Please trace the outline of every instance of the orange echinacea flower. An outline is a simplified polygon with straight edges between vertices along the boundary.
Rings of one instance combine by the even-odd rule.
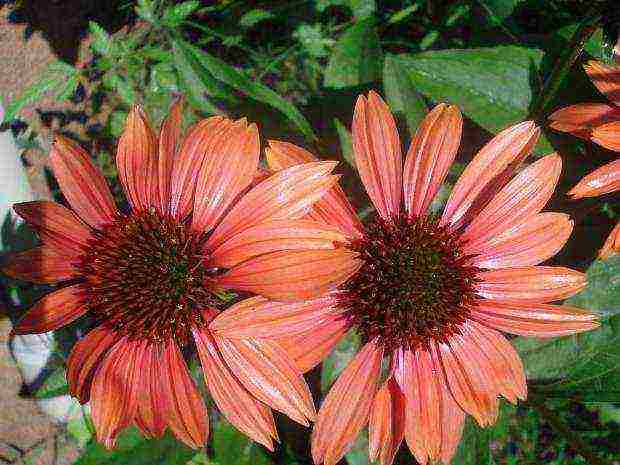
[[[167,427],[182,441],[192,447],[204,446],[208,433],[208,418],[204,402],[191,377],[180,350],[195,343],[201,362],[207,387],[223,415],[242,432],[271,449],[277,436],[270,406],[305,425],[316,416],[311,396],[300,371],[279,345],[271,341],[230,339],[208,331],[208,324],[225,306],[222,291],[241,289],[257,275],[261,276],[262,296],[308,298],[325,292],[350,277],[354,252],[334,247],[345,238],[330,226],[295,219],[305,215],[312,204],[337,182],[333,162],[313,162],[293,167],[256,182],[260,148],[256,125],[215,116],[196,123],[181,142],[181,104],[177,101],[163,125],[158,139],[139,106],[130,111],[116,157],[119,177],[132,211],[119,213],[103,176],[92,164],[87,153],[68,139],[58,137],[50,154],[51,164],[63,193],[72,209],[46,200],[15,205],[15,210],[40,234],[42,245],[12,257],[3,269],[9,276],[37,283],[60,284],[59,288],[38,301],[13,329],[16,334],[49,332],[89,314],[95,327],[75,345],[69,358],[67,377],[71,393],[83,403],[90,401],[98,439],[111,448],[120,430],[134,423],[148,436],[160,437]],[[317,257],[297,256],[295,260],[282,260],[278,254],[289,247],[296,236],[318,252]],[[277,272],[283,268],[305,274],[303,281],[281,283]],[[328,275],[316,272],[327,266],[333,271]],[[272,231],[286,231],[280,236],[269,236]]]
[[[572,222],[566,214],[540,212],[552,194],[561,172],[561,158],[555,154],[544,157],[513,176],[516,168],[532,149],[540,132],[531,121],[503,130],[479,152],[459,178],[440,218],[427,211],[447,175],[461,140],[462,116],[456,107],[440,104],[426,116],[413,139],[403,167],[399,136],[390,110],[376,93],[358,98],[353,123],[353,144],[357,169],[376,211],[363,226],[338,186],[315,204],[309,216],[337,227],[348,238],[342,247],[358,253],[363,265],[348,281],[320,297],[290,304],[257,297],[239,303],[214,319],[209,327],[214,333],[231,338],[257,337],[280,342],[305,372],[320,362],[350,328],[359,333],[365,343],[323,400],[312,436],[312,455],[316,464],[334,465],[346,453],[363,427],[369,425],[369,456],[384,465],[391,464],[403,438],[420,464],[451,460],[461,437],[465,414],[472,415],[482,427],[496,422],[499,395],[513,402],[526,397],[526,381],[520,357],[501,332],[542,337],[560,336],[597,328],[597,316],[576,308],[548,304],[579,292],[586,284],[584,275],[571,269],[538,265],[561,249],[572,231]],[[316,160],[313,155],[291,144],[271,141],[267,154],[270,167],[277,170]]]

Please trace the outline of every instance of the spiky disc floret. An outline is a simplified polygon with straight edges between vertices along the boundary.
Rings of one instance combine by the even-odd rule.
[[[182,344],[187,342],[192,327],[206,324],[201,313],[201,309],[218,307],[222,303],[210,283],[218,270],[206,268],[207,258],[203,246],[206,239],[205,235],[193,232],[183,224],[169,217],[163,217],[153,210],[116,218],[115,222],[95,233],[89,247],[78,266],[84,279],[83,286],[87,297],[86,304],[93,315],[103,323],[132,338],[142,338],[157,342],[173,339]]]
[[[425,342],[430,338],[441,340],[456,330],[467,314],[475,298],[474,287],[477,269],[467,264],[467,257],[462,255],[458,234],[451,233],[447,228],[438,226],[435,218],[425,217],[408,219],[404,216],[393,222],[387,222],[375,215],[367,224],[364,238],[353,242],[350,247],[359,252],[364,264],[355,276],[346,283],[345,304],[352,319],[363,337],[370,339],[379,336],[385,347],[410,346]]]

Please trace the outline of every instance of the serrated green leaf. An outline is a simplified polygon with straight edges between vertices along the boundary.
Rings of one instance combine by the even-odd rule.
[[[334,118],[334,124],[339,138],[341,150],[344,159],[355,169],[355,163],[353,151],[352,140],[352,136],[350,131],[336,118]]]
[[[409,131],[413,135],[427,112],[426,104],[421,96],[416,89],[406,70],[398,59],[393,55],[388,55],[385,60],[383,75],[383,82],[384,90],[389,106],[394,113],[405,118]]]
[[[103,56],[109,55],[111,48],[111,40],[110,36],[105,29],[95,22],[91,21],[89,23],[89,31],[92,37],[92,41],[90,45],[93,51]]]
[[[325,87],[338,88],[361,85],[379,80],[382,72],[383,54],[373,18],[369,18],[357,22],[347,29],[338,40],[335,45],[325,71],[324,82]]]
[[[130,106],[134,104],[136,100],[136,96],[135,91],[130,83],[123,77],[116,74],[112,74],[109,79],[109,83],[112,87],[118,94],[121,99],[126,105]]]
[[[213,461],[219,465],[272,465],[273,462],[264,449],[237,430],[226,421],[219,421],[214,428],[213,435]]]
[[[164,12],[162,19],[163,24],[170,27],[177,27],[188,17],[200,7],[200,1],[196,0],[190,0],[171,7],[167,8]]]
[[[274,14],[264,9],[258,8],[249,11],[242,16],[239,21],[239,26],[246,28],[250,28],[263,21],[274,17]]]

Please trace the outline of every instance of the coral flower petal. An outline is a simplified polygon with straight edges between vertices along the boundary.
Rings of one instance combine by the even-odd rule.
[[[258,256],[244,262],[217,279],[217,284],[226,288],[252,292],[274,300],[289,301],[315,298],[343,283],[359,269],[361,262],[358,258],[358,253],[344,249],[327,250],[280,251]]]
[[[135,420],[136,424],[145,435],[150,438],[157,438],[162,436],[166,428],[166,417],[164,414],[167,407],[165,403],[166,398],[163,394],[162,383],[163,378],[161,376],[160,367],[163,362],[161,359],[160,349],[159,345],[153,344],[149,344],[145,349],[142,375],[140,379],[141,384],[140,388],[140,393]]]
[[[549,116],[549,127],[562,132],[567,132],[585,139],[589,139],[592,133],[592,129],[612,121],[620,119],[620,108],[602,103],[581,103],[559,109]]]
[[[15,204],[13,208],[27,223],[37,231],[42,241],[47,245],[53,247],[64,254],[69,249],[74,253],[78,254],[82,253],[87,245],[91,235],[90,229],[70,210],[57,203],[48,201],[35,201]]]
[[[198,174],[205,158],[208,154],[208,148],[212,147],[213,141],[218,135],[234,123],[217,115],[200,121],[188,130],[187,134],[180,148],[179,153],[173,164],[170,187],[170,213],[174,218],[183,219],[190,214],[193,206],[196,182]]]
[[[309,425],[307,419],[314,420],[315,414],[311,393],[300,371],[288,357],[285,351],[276,343],[272,341],[251,338],[241,339],[230,339],[213,336],[224,360],[246,389],[258,400],[285,414],[295,421],[305,426]]]
[[[157,197],[159,200],[158,207],[158,212],[162,215],[169,214],[171,196],[170,193],[172,174],[175,161],[180,144],[182,129],[182,122],[183,100],[180,98],[174,101],[170,109],[169,114],[162,124],[159,137],[158,148],[158,162],[157,173],[158,193]]]
[[[57,180],[64,195],[75,212],[87,223],[95,228],[99,228],[113,221],[117,213],[111,193],[103,176],[90,160],[88,154],[76,144],[63,136],[57,135],[50,154],[50,162]]]
[[[227,420],[242,432],[258,443],[262,444],[270,450],[273,450],[272,438],[277,438],[274,421],[270,409],[258,401],[247,391],[233,374],[223,359],[218,349],[215,341],[209,332],[194,328],[192,331],[203,369],[205,382],[214,401]]]
[[[209,431],[207,410],[201,395],[192,379],[185,362],[176,342],[168,342],[159,360],[154,360],[159,368],[159,391],[158,396],[165,407],[165,414],[168,425],[176,437],[190,447],[195,448],[205,447]]]
[[[461,237],[466,241],[474,239],[478,241],[484,240],[510,228],[527,218],[537,214],[549,200],[559,179],[562,164],[561,159],[556,153],[544,157],[527,167],[516,176],[499,192],[490,201],[466,228]]]
[[[87,312],[88,308],[84,303],[84,298],[82,289],[77,284],[59,289],[45,296],[32,307],[19,322],[13,330],[14,334],[43,333],[49,331],[55,330],[72,322]]]
[[[599,326],[598,315],[578,308],[564,305],[560,306],[554,305],[482,300],[471,311],[471,318],[486,326],[508,333],[525,336],[542,337],[551,337],[564,336],[594,329]]]
[[[315,299],[288,303],[272,301],[259,296],[243,300],[218,315],[209,325],[209,329],[220,336],[230,338],[244,338],[249,337],[274,339],[294,336],[310,332],[319,326],[326,320],[330,320],[343,311],[338,308],[337,294],[329,293]]]
[[[620,66],[616,65],[606,64],[598,61],[590,60],[584,67],[586,72],[599,91],[604,94],[607,98],[615,104],[620,106]]]
[[[134,105],[128,115],[123,133],[119,139],[116,158],[116,164],[120,180],[132,208],[139,210],[145,210],[158,203],[158,198],[152,198],[156,190],[158,162],[158,152],[157,137],[149,125],[147,117],[140,106]]]
[[[315,162],[295,166],[277,173],[271,176],[244,195],[240,200],[228,213],[214,231],[206,245],[208,249],[213,250],[227,240],[248,228],[269,220],[282,219],[293,219],[302,217],[308,212],[311,206],[337,182],[338,176],[328,175],[336,167],[336,162]]]
[[[447,203],[440,221],[440,226],[448,225],[455,230],[469,220],[499,191],[508,180],[516,167],[528,156],[537,141],[540,131],[532,121],[526,121],[503,130],[482,148],[465,169],[453,189]]]
[[[234,124],[212,141],[213,147],[209,149],[198,175],[197,179],[192,228],[199,231],[207,231],[212,229],[237,196],[250,185],[257,168],[260,151],[260,145],[258,131],[255,124],[247,125],[243,119]]]
[[[231,268],[246,260],[262,254],[283,250],[307,250],[334,249],[337,243],[345,243],[345,236],[333,227],[326,224],[313,221],[297,219],[297,220],[284,219],[264,222],[247,229],[232,237],[214,250],[210,255],[209,263],[214,266]]]
[[[614,228],[608,237],[605,243],[599,252],[599,258],[603,259],[607,259],[612,255],[620,252],[620,222]]]
[[[481,280],[476,286],[478,295],[488,299],[503,300],[514,300],[522,302],[543,303],[568,298],[586,287],[586,279],[584,274],[574,270],[561,267],[533,266],[531,267],[520,267],[481,272],[477,275]]]
[[[337,184],[314,204],[308,215],[311,219],[335,226],[349,238],[361,238],[363,228],[352,206],[340,186]],[[279,171],[299,164],[318,161],[316,157],[304,149],[290,143],[270,140],[266,153],[267,165],[274,171]]]
[[[369,424],[369,456],[372,462],[378,458],[380,465],[392,465],[405,433],[405,421],[406,409],[405,398],[394,378],[390,377],[384,383],[375,396],[371,410]]]
[[[83,404],[87,402],[90,398],[90,394],[92,378],[101,361],[108,351],[118,341],[118,336],[111,330],[104,326],[98,326],[92,330],[82,339],[75,344],[71,352],[67,362],[67,369],[66,378],[69,385],[69,391],[71,395],[77,398]]]
[[[315,464],[335,465],[350,448],[361,430],[369,420],[370,411],[377,389],[383,356],[383,348],[374,340],[367,343],[342,372],[323,401],[312,435],[312,454]]]
[[[602,125],[594,129],[593,128],[591,140],[601,146],[613,151],[620,152],[620,121],[614,121]]]
[[[440,387],[442,394],[441,415],[442,413],[442,424],[441,445],[440,460],[445,464],[449,464],[455,454],[462,435],[465,421],[465,413],[455,401],[445,384],[440,383]],[[434,360],[437,367],[439,362]]]
[[[599,168],[582,178],[577,185],[572,188],[569,193],[574,199],[578,199],[586,197],[593,197],[620,190],[620,159],[617,159]]]
[[[409,216],[421,216],[425,214],[429,206],[443,183],[454,160],[460,143],[462,128],[462,117],[457,107],[443,104],[439,104],[422,121],[411,143],[405,162],[403,177],[404,201],[406,210]]]
[[[555,255],[564,245],[570,236],[573,229],[573,222],[568,215],[554,212],[545,212],[534,216],[525,218],[519,223],[485,240],[474,238],[463,246],[463,254],[474,255],[470,264],[480,268],[495,269],[536,265]]]
[[[2,267],[2,272],[13,278],[35,283],[40,284],[54,284],[58,282],[68,280],[76,277],[76,271],[72,263],[78,258],[70,253],[59,253],[56,249],[49,246],[44,245],[11,255],[9,259]]]
[[[357,169],[368,194],[379,214],[386,220],[395,219],[400,213],[402,182],[402,157],[399,136],[394,119],[388,107],[378,94],[371,90],[367,98],[361,95],[357,100],[353,119],[352,130],[354,156]]]

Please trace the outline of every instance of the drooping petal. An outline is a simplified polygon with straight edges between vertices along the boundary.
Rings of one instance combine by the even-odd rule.
[[[620,66],[616,64],[608,64],[597,61],[591,60],[583,67],[593,83],[598,89],[602,93],[612,102],[617,105],[620,105]]]
[[[577,185],[572,188],[569,193],[574,199],[578,199],[586,197],[594,197],[619,190],[620,188],[620,159],[611,162],[599,168],[582,178]]]
[[[246,260],[266,253],[287,250],[327,250],[334,249],[337,243],[345,243],[345,236],[333,227],[313,221],[298,219],[284,219],[265,222],[249,228],[232,237],[214,250],[209,257],[209,265],[227,268],[231,268]]]
[[[170,212],[173,217],[180,219],[187,217],[191,212],[193,206],[197,177],[202,165],[208,149],[216,136],[231,126],[233,121],[217,116],[202,120],[189,129],[173,165],[172,170],[170,189]]]
[[[603,246],[599,252],[599,258],[603,259],[607,259],[612,255],[620,252],[620,222],[614,228],[606,240]]]
[[[233,236],[248,228],[269,220],[284,219],[295,219],[304,216],[313,204],[327,192],[337,182],[338,176],[328,175],[336,167],[336,162],[315,162],[296,166],[276,173],[252,189],[239,200],[213,232],[206,245],[207,249],[212,250]]]
[[[232,425],[255,441],[262,444],[270,450],[273,450],[272,438],[277,438],[274,421],[270,409],[253,397],[241,384],[224,361],[211,334],[207,331],[195,328],[192,330],[204,374],[205,382],[214,401],[221,412]]]
[[[10,255],[2,267],[2,272],[12,278],[39,284],[53,284],[77,277],[77,273],[73,264],[78,257],[69,253],[63,254],[50,246],[42,245],[26,251],[17,253]]]
[[[227,130],[222,132],[219,137],[214,138],[199,172],[197,179],[192,228],[198,231],[206,231],[211,230],[227,209],[242,191],[249,186],[257,169],[260,150],[258,130],[255,124],[247,125],[243,119],[235,123]]]
[[[440,383],[440,387],[442,395],[442,402],[441,406],[442,418],[442,428],[441,445],[440,460],[445,464],[450,464],[452,459],[455,454],[462,435],[465,421],[465,413],[456,402],[453,397],[448,388],[444,383]],[[439,362],[434,359],[435,365],[439,367]]]
[[[330,293],[314,299],[290,303],[284,302],[271,301],[259,296],[243,300],[218,315],[209,325],[209,329],[219,336],[230,338],[260,338],[275,339],[305,334],[322,324],[326,319],[330,320],[343,311],[338,308],[337,293]]]
[[[411,143],[405,162],[403,177],[403,185],[405,209],[409,216],[421,216],[425,214],[429,206],[443,183],[454,160],[460,143],[462,128],[462,116],[457,107],[443,104],[438,104],[422,121]]]
[[[358,253],[345,249],[327,250],[280,251],[258,256],[244,262],[232,269],[217,279],[218,285],[225,288],[252,292],[274,300],[285,301],[291,301],[303,299],[311,299],[321,295],[343,283],[357,271],[361,265],[361,261],[358,257]]]
[[[586,279],[584,274],[574,270],[562,267],[537,266],[520,267],[481,272],[477,276],[482,280],[476,284],[477,294],[487,299],[502,300],[513,300],[521,302],[542,303],[565,299],[577,293],[586,286]]]
[[[404,396],[395,380],[391,377],[386,380],[378,391],[372,404],[369,423],[369,456],[372,462],[378,458],[380,465],[392,465],[405,433],[405,425],[406,405]]]
[[[504,332],[524,336],[541,337],[558,337],[595,329],[599,326],[598,315],[578,308],[564,305],[560,306],[556,305],[508,302],[484,300],[471,310],[471,318],[487,326]]]
[[[117,212],[111,193],[103,176],[90,160],[88,154],[76,144],[63,136],[57,135],[50,153],[50,162],[62,192],[75,212],[87,223],[97,229],[113,222]]]
[[[312,456],[316,464],[335,465],[349,449],[359,433],[369,420],[370,409],[376,393],[383,355],[383,348],[378,345],[376,341],[369,341],[342,372],[325,398],[319,412],[312,435]]]
[[[181,143],[183,99],[177,98],[172,104],[168,115],[162,124],[159,137],[158,150],[159,151],[157,172],[158,184],[158,200],[159,198],[158,210],[161,215],[169,214],[170,202],[171,198],[170,191],[173,169],[179,148]]]
[[[32,307],[13,329],[13,333],[18,334],[42,333],[55,330],[72,322],[87,312],[88,308],[85,304],[83,292],[78,284],[59,289],[45,296]]]
[[[360,177],[370,198],[381,217],[387,220],[396,218],[400,212],[402,185],[402,157],[399,136],[394,119],[388,107],[378,94],[371,90],[367,98],[362,95],[358,97],[353,118],[352,130],[353,146],[355,161]]]
[[[288,142],[273,140],[268,140],[268,146],[265,152],[266,156],[267,167],[274,172],[289,168],[296,165],[318,161],[320,160],[308,151],[294,144]]]
[[[620,121],[613,121],[615,122],[610,122],[593,129],[591,140],[596,143],[608,149],[616,152],[620,152]]]
[[[462,239],[466,241],[474,240],[482,241],[513,227],[521,222],[526,218],[536,215],[548,201],[553,193],[561,172],[561,158],[556,154],[552,154],[538,160],[523,170],[501,189],[469,224],[462,235]]]
[[[518,398],[520,400],[525,400],[527,396],[527,387],[525,375],[522,363],[520,357],[512,346],[503,335],[474,321],[470,320],[463,323],[462,328],[465,337],[471,338],[471,341],[479,347],[483,355],[486,356],[488,365],[491,369],[495,381],[499,389],[500,394],[512,403],[516,403]]]
[[[119,140],[117,149],[116,162],[120,181],[132,208],[141,211],[158,204],[158,198],[153,198],[153,194],[157,191],[158,152],[157,137],[149,125],[147,116],[139,105],[134,105],[127,116],[124,130]]]
[[[463,246],[463,253],[467,255],[474,255],[470,263],[478,268],[496,269],[537,265],[555,255],[564,245],[570,236],[574,225],[572,219],[566,214],[551,212],[544,212],[524,219],[519,223],[485,240],[473,238]]]
[[[163,386],[161,369],[164,363],[161,354],[161,348],[159,344],[148,344],[145,348],[143,364],[143,370],[140,377],[141,384],[135,420],[136,424],[140,429],[144,435],[150,438],[156,438],[160,437],[164,434],[167,424],[166,404],[167,398],[165,395],[166,391]],[[170,376],[167,372],[165,375]]]
[[[620,119],[620,108],[602,103],[581,103],[559,109],[549,116],[549,127],[562,132],[567,132],[584,139],[590,139],[593,129],[606,123]]]
[[[57,203],[48,201],[34,201],[15,204],[13,208],[28,224],[36,230],[44,244],[48,245],[63,253],[69,248],[73,253],[78,254],[82,253],[87,245],[91,235],[90,229],[70,210]]]
[[[164,349],[160,359],[155,361],[159,369],[159,375],[161,386],[159,387],[165,409],[165,415],[169,427],[176,437],[190,447],[195,448],[205,447],[209,431],[207,410],[201,395],[192,379],[182,355],[176,343],[168,342]]]
[[[295,421],[306,426],[310,425],[307,420],[314,420],[315,414],[311,393],[301,373],[284,351],[277,343],[268,340],[251,338],[239,339],[230,339],[217,336],[213,336],[221,355],[228,366],[251,395],[273,408],[285,414]]]
[[[537,141],[540,131],[532,121],[526,121],[503,130],[484,146],[467,166],[454,187],[448,200],[440,221],[440,226],[448,225],[455,230],[473,217],[501,188],[510,178],[514,170],[529,154]]]

